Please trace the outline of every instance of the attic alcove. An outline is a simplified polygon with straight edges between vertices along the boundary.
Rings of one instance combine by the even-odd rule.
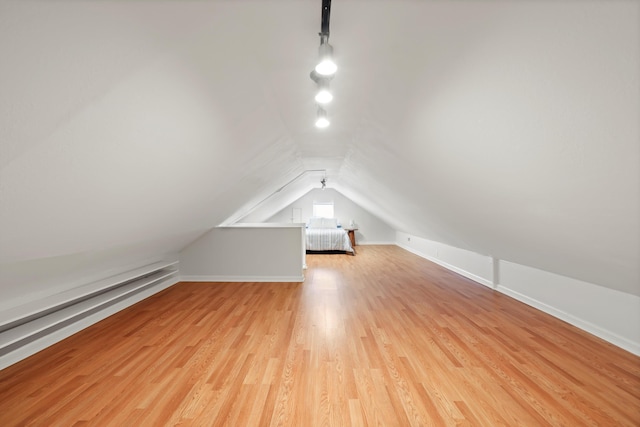
[[[313,215],[313,202],[332,202],[334,207],[334,216],[344,228],[348,226],[350,218],[358,218],[359,228],[357,238],[358,244],[395,244],[395,230],[388,224],[373,213],[360,206],[333,188],[320,189],[316,188],[311,190],[286,206],[273,213],[273,207],[269,206],[257,210],[244,219],[250,221],[262,219],[266,222],[288,222],[293,209],[300,209],[302,221],[306,223]]]

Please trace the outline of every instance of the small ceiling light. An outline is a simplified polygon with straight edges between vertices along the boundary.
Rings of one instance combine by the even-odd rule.
[[[326,104],[332,101],[333,96],[329,89],[329,85],[327,81],[323,79],[318,82],[319,89],[315,97],[315,101],[320,104]]]
[[[320,103],[321,104],[326,104],[332,101],[333,97],[333,95],[326,89],[320,89],[316,95],[315,98],[316,102]]]
[[[319,50],[319,63],[316,65],[315,70],[317,73],[323,76],[331,76],[337,72],[337,66],[333,60],[333,50],[332,46],[328,42],[328,35],[321,35],[321,44]]]
[[[315,126],[319,128],[325,128],[329,126],[330,125],[330,121],[328,120],[326,111],[322,108],[318,108],[317,119],[315,123]]]
[[[325,189],[326,185],[326,178],[324,178],[320,181],[322,186],[321,188],[322,188],[323,191]]]

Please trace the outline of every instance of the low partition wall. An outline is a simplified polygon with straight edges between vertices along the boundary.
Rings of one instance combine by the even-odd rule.
[[[636,355],[640,355],[640,307],[640,297],[579,280],[442,244],[401,232],[396,232],[396,245],[484,285],[556,317],[605,340]]]
[[[231,226],[214,228],[183,249],[180,254],[181,281],[224,282],[302,282],[304,278],[303,271],[305,262],[304,237],[304,223],[277,224],[261,223],[259,224],[239,224]]]

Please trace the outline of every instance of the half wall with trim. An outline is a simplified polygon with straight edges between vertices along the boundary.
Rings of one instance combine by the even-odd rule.
[[[183,249],[180,254],[181,272],[181,281],[222,282],[302,282],[304,265],[304,224],[239,224],[232,226],[214,228]]]

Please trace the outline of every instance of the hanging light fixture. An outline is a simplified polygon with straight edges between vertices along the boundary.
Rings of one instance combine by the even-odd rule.
[[[325,110],[319,107],[317,113],[317,119],[315,123],[315,126],[319,128],[325,128],[329,126],[330,125],[330,121],[328,119],[327,114]]]
[[[323,178],[320,182],[322,186],[321,189],[324,190],[326,186],[326,178],[327,177]]]
[[[322,16],[321,25],[319,55],[319,62],[309,76],[316,83],[318,90],[315,96],[316,103],[320,105],[325,105],[333,100],[333,95],[329,89],[329,83],[338,68],[333,60],[333,49],[329,42],[329,24],[331,0],[322,0]],[[317,113],[316,127],[321,128],[326,128],[330,124],[325,110],[319,106]]]

